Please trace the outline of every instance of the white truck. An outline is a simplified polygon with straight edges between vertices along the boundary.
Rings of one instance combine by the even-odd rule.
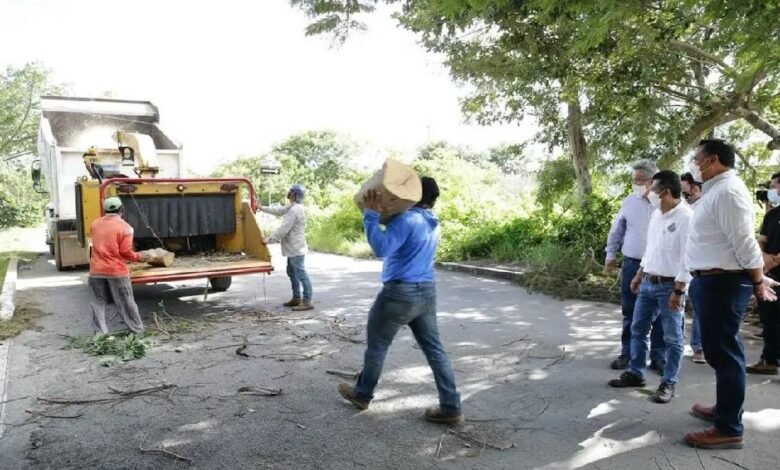
[[[77,241],[77,227],[76,180],[90,177],[84,163],[84,155],[89,147],[98,147],[105,159],[113,160],[115,165],[121,165],[121,156],[117,150],[117,143],[112,138],[116,128],[151,136],[155,146],[160,169],[159,176],[169,178],[184,178],[183,148],[166,135],[159,127],[159,113],[157,107],[147,101],[137,101],[49,96],[42,96],[38,146],[39,160],[33,164],[33,180],[38,189],[49,194],[50,199],[46,209],[46,241],[59,269],[88,264],[89,258],[88,247],[79,245]]]

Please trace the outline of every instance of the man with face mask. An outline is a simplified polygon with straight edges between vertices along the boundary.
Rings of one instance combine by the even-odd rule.
[[[766,213],[761,226],[759,240],[764,262],[764,272],[773,279],[780,280],[780,172],[772,175],[768,195],[770,210]],[[758,309],[763,328],[763,335],[764,345],[760,361],[746,368],[747,373],[761,375],[778,375],[778,367],[780,359],[780,304],[776,302],[757,301]],[[775,293],[780,293],[776,287]]]
[[[662,321],[666,348],[665,365],[662,382],[651,398],[658,403],[668,403],[674,396],[684,349],[684,299],[691,276],[683,262],[683,253],[687,239],[689,224],[693,211],[687,204],[681,202],[681,189],[680,178],[676,173],[666,170],[653,175],[653,182],[648,197],[650,203],[655,209],[650,221],[646,247],[639,270],[631,282],[631,291],[638,294],[631,330],[631,358],[629,370],[616,379],[609,382],[610,386],[618,388],[645,386],[644,375],[647,363],[647,342],[652,323],[658,320]]]
[[[688,172],[681,175],[681,179],[682,195],[686,202],[692,207],[696,204],[701,197],[702,193],[701,192],[702,182],[694,180],[693,175],[689,172]]]
[[[696,306],[691,302],[693,309],[693,313],[691,333],[691,340],[690,345],[693,351],[692,362],[699,364],[705,364],[706,360],[703,352],[701,336],[701,331],[699,321],[699,317],[696,312]],[[701,191],[702,183],[695,180],[690,172],[681,175],[682,196],[691,207],[694,207],[701,197],[702,193]]]
[[[605,268],[609,270],[617,267],[616,254],[618,249],[622,249],[623,259],[621,270],[621,307],[623,318],[623,324],[621,340],[621,354],[609,366],[616,371],[628,368],[630,358],[631,328],[636,296],[631,290],[630,284],[640,266],[640,258],[644,255],[649,220],[654,210],[647,197],[653,176],[657,171],[655,164],[646,160],[639,160],[632,165],[632,183],[633,191],[624,201],[613,223],[607,239]],[[651,369],[659,373],[664,369],[665,346],[663,340],[663,329],[659,319],[653,325],[651,336]]]
[[[692,410],[693,416],[714,423],[714,427],[685,435],[685,441],[693,447],[713,449],[743,448],[743,433],[742,416],[746,385],[745,356],[739,332],[745,310],[752,295],[762,301],[774,301],[778,298],[772,288],[777,283],[764,276],[762,253],[754,233],[755,217],[752,197],[744,183],[735,173],[735,149],[723,140],[709,139],[701,141],[693,158],[691,171],[695,180],[703,181],[703,194],[694,211],[685,252],[685,264],[694,276],[690,289],[690,294],[700,316],[704,354],[716,374],[716,402],[714,406],[695,404]]]

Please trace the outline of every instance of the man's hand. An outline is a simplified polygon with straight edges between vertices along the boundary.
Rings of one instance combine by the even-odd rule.
[[[640,286],[642,281],[642,277],[636,276],[631,280],[630,285],[630,289],[633,294],[637,295],[639,292]]]
[[[757,299],[769,302],[777,301],[777,295],[774,289],[775,286],[780,286],[780,283],[769,277],[763,275],[763,280],[762,284],[754,286],[754,294]]]
[[[367,191],[363,198],[364,207],[375,212],[382,213],[383,209],[381,201],[381,192],[372,189]]]
[[[763,260],[764,264],[764,274],[770,271],[776,267],[780,264],[780,260],[777,255],[773,255],[766,253],[762,253]]]
[[[140,262],[146,263],[153,257],[147,252],[143,251],[138,253],[139,255]]]
[[[668,305],[671,311],[676,312],[683,311],[685,303],[684,302],[684,295],[679,295],[675,293],[672,293],[668,301]]]
[[[618,265],[616,259],[609,259],[605,261],[605,265],[604,267],[606,271],[609,271],[617,269]]]

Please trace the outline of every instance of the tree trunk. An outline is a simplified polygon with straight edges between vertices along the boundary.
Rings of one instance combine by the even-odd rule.
[[[780,149],[780,129],[760,116],[760,115],[755,112],[744,107],[739,107],[736,109],[736,113],[756,129],[771,137],[772,139],[766,146],[771,150],[776,150]]]
[[[583,133],[582,116],[582,112],[578,97],[567,102],[568,114],[567,120],[569,139],[569,144],[572,161],[575,172],[580,197],[584,199],[592,194],[592,185],[587,154],[587,150],[586,141]]]

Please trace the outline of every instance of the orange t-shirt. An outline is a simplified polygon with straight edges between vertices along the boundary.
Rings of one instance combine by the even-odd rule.
[[[133,251],[133,228],[128,224],[117,214],[108,214],[94,221],[91,226],[92,246],[90,265],[90,276],[119,277],[129,276],[129,269],[125,261],[140,261],[140,255]]]

